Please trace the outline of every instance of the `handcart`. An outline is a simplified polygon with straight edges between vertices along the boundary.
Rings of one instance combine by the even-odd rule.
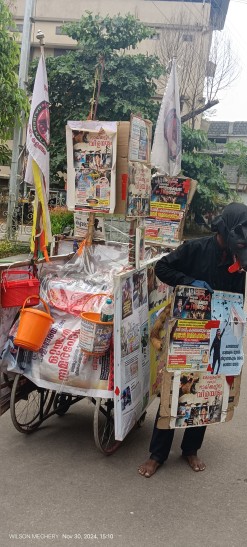
[[[80,401],[86,398],[94,405],[93,428],[95,444],[100,451],[106,455],[110,455],[114,453],[121,444],[121,440],[115,439],[115,420],[114,397],[112,391],[112,397],[101,397],[82,395],[76,395],[66,392],[66,385],[63,385],[57,390],[50,389],[37,385],[33,379],[25,375],[25,360],[31,359],[31,352],[19,348],[15,357],[17,362],[21,351],[22,355],[21,361],[24,365],[21,369],[20,373],[4,372],[4,379],[11,391],[10,398],[10,411],[13,424],[19,432],[29,434],[33,432],[37,429],[49,418],[55,415],[63,417],[71,406]],[[146,414],[146,409],[134,424],[139,427],[143,424]],[[60,257],[54,257],[55,262],[60,260],[65,261],[71,258],[71,255]],[[18,267],[30,267],[30,262],[18,263]],[[16,268],[17,264],[12,264],[8,269]],[[14,319],[16,322],[16,315]]]

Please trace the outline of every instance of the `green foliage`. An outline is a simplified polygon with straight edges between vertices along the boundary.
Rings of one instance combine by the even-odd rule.
[[[95,76],[96,68],[100,66],[104,58],[104,72],[97,114],[97,118],[103,120],[129,120],[131,113],[139,113],[155,122],[157,117],[160,105],[155,99],[156,87],[154,79],[159,77],[162,72],[162,68],[157,57],[138,54],[128,54],[125,50],[130,48],[134,49],[140,41],[154,33],[131,15],[123,17],[119,16],[102,18],[88,13],[78,22],[69,24],[64,26],[64,32],[76,40],[78,47],[64,55],[56,58],[47,58],[47,71],[48,75],[51,123],[51,144],[50,148],[52,185],[60,180],[57,171],[66,172],[67,168],[65,137],[65,126],[68,120],[84,120],[88,117],[95,84]],[[37,62],[32,67],[32,84],[35,77]]]
[[[62,233],[65,227],[69,226],[74,227],[74,218],[73,213],[68,211],[66,207],[59,207],[59,206],[54,208],[50,211],[50,215],[52,232],[53,235],[60,234]]]
[[[3,258],[20,254],[29,253],[29,246],[23,243],[19,242],[12,242],[7,240],[3,240],[1,241],[0,242],[0,258]]]
[[[236,188],[238,188],[240,183],[240,177],[247,177],[247,143],[241,140],[236,142],[230,142],[225,145],[226,153],[224,156],[224,163],[228,165],[232,165],[237,167],[237,175]]]
[[[23,110],[26,114],[28,110],[28,102],[25,92],[18,87],[18,70],[20,51],[14,35],[12,36],[8,29],[15,25],[9,10],[4,0],[0,0],[0,145],[0,164],[6,162],[6,148],[1,148],[11,136],[16,121],[21,123],[21,114]]]
[[[218,159],[206,152],[210,147],[206,134],[201,131],[193,130],[186,126],[182,126],[182,139],[183,147],[182,166],[183,174],[192,178],[198,181],[197,191],[193,199],[191,206],[191,212],[200,214],[211,213],[215,213],[219,208],[227,203],[232,199],[236,200],[236,196],[231,192],[228,181],[222,172],[221,165]]]

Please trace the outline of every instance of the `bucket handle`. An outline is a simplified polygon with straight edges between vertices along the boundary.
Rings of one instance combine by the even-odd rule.
[[[22,308],[23,311],[24,309],[24,308],[27,302],[33,298],[35,298],[41,301],[48,315],[51,315],[50,312],[49,306],[47,304],[41,297],[36,294],[37,295],[32,295],[28,296],[24,302]]]
[[[111,298],[109,297],[113,296],[106,293],[96,293],[94,294],[89,296],[85,302],[84,303],[84,307],[91,299],[101,296],[105,296]],[[83,308],[82,313],[85,311]]]

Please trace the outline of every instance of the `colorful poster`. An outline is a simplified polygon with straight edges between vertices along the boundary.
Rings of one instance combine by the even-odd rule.
[[[162,246],[175,248],[181,243],[180,239],[181,223],[183,219],[183,212],[180,221],[164,220],[160,218],[157,219],[153,218],[149,218],[145,220],[145,239],[147,243],[151,243]]]
[[[219,322],[216,328],[211,328],[210,341],[210,361],[209,370],[213,374],[239,375],[244,361],[243,345],[243,341],[246,318],[243,308],[243,296],[239,294],[219,291],[214,291],[212,302],[212,319],[216,319]]]
[[[210,374],[235,376],[239,375],[244,361],[243,340],[246,318],[243,308],[243,298],[241,294],[219,291],[214,291],[212,296],[207,289],[185,286],[178,286],[174,292],[171,313],[171,319],[167,335],[169,339],[166,370],[194,370],[207,372]]]
[[[171,406],[171,413],[170,428],[190,427],[208,425],[225,421],[227,412],[229,393],[229,387],[224,376],[218,375],[211,376],[204,373],[194,373],[182,372],[180,373],[175,373],[173,382]]]
[[[151,181],[151,169],[145,165],[137,162],[129,162],[128,167],[128,184],[127,207],[126,215],[132,217],[144,217],[149,215],[150,211],[150,203]]]
[[[169,178],[163,175],[153,175],[151,183],[151,194],[150,215],[151,217],[162,218],[161,213],[166,210],[178,211],[185,210],[191,183],[190,179],[179,177],[181,178]]]
[[[67,205],[70,210],[84,210],[109,212],[113,213],[115,206],[115,179],[116,157],[116,146],[117,122],[104,122],[86,121],[84,122],[69,122],[66,129],[67,147],[68,178],[67,185]]]

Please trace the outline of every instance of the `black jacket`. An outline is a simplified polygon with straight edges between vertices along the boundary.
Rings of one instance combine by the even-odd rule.
[[[216,236],[210,236],[184,242],[176,250],[161,258],[157,263],[155,268],[155,272],[158,278],[163,282],[174,287],[178,285],[189,285],[196,280],[201,280],[207,282],[211,288],[216,290],[227,291],[244,294],[245,290],[245,273],[229,273],[228,268],[233,262],[232,256],[226,253],[218,244]]]

